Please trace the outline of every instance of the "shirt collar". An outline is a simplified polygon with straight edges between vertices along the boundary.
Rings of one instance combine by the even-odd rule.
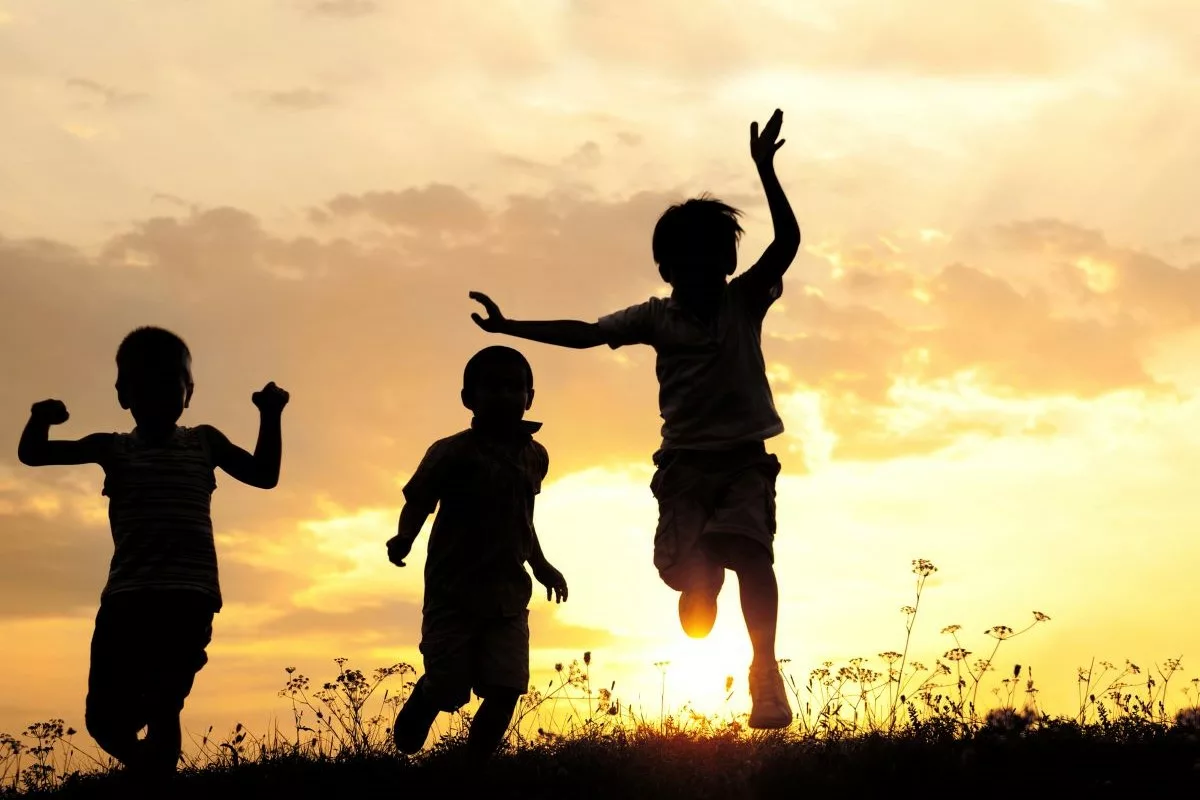
[[[544,426],[542,422],[521,419],[517,426],[517,431],[522,434],[527,436],[531,436],[539,431]],[[477,418],[471,418],[471,430],[480,430],[481,427]]]

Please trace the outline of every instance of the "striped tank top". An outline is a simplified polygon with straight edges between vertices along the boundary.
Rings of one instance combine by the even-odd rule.
[[[211,516],[211,496],[216,487],[213,464],[205,439],[196,429],[179,426],[165,443],[152,445],[142,440],[136,432],[114,435],[112,451],[105,465],[104,495],[109,498],[109,516],[115,548],[102,598],[119,593],[149,590],[184,590],[201,592],[212,600],[215,611],[220,609],[222,602]]]

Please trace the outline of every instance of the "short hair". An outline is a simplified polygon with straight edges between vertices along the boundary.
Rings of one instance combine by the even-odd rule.
[[[692,260],[705,253],[723,249],[730,244],[737,245],[744,231],[737,219],[742,215],[739,210],[707,194],[670,206],[660,217],[654,228],[652,239],[653,257],[664,280],[670,282],[670,267]]]
[[[191,356],[189,348],[181,337],[165,329],[152,326],[142,326],[129,333],[120,344],[116,356],[119,382],[123,374],[127,377],[131,372],[141,374],[156,373],[179,369]]]
[[[533,374],[531,366],[523,354],[514,348],[499,345],[484,348],[472,356],[468,361],[464,369],[463,378],[463,392],[469,395],[473,393],[477,386],[482,372],[487,368],[502,365],[511,366],[523,372],[529,389],[533,389]]]

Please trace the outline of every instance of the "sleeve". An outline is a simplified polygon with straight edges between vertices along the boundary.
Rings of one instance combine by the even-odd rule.
[[[406,503],[432,511],[442,498],[453,463],[454,447],[453,440],[441,440],[433,444],[428,450],[414,473],[404,487],[403,492]]]
[[[532,476],[533,490],[535,495],[541,492],[542,484],[547,476],[549,463],[548,452],[544,446],[539,443],[535,442],[536,447],[535,451],[536,455]]]
[[[753,268],[730,281],[730,287],[734,289],[745,307],[758,318],[762,319],[776,300],[782,296],[784,280],[780,279],[768,285]]]
[[[653,301],[648,301],[612,313],[600,318],[597,323],[607,345],[614,349],[626,345],[654,343],[655,317]]]

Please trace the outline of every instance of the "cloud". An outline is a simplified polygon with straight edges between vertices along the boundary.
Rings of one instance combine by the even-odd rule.
[[[577,169],[593,169],[599,166],[602,161],[601,149],[595,141],[587,141],[573,153],[565,159],[564,163]]]
[[[311,4],[310,9],[315,14],[332,17],[347,18],[358,18],[377,13],[380,9],[379,3],[374,0],[320,0]]]
[[[486,213],[480,203],[458,188],[442,184],[433,184],[422,188],[412,188],[401,191],[370,192],[358,195],[342,194],[333,198],[322,208],[314,210],[311,217],[315,222],[365,215],[391,226],[427,231],[432,230],[462,232],[482,231],[487,221]]]
[[[17,342],[57,307],[79,308],[50,339],[33,341],[10,386],[37,386],[109,409],[91,417],[125,425],[111,398],[111,349],[129,327],[154,320],[179,329],[194,347],[198,389],[194,411],[249,445],[255,436],[248,394],[273,379],[294,393],[285,422],[284,483],[275,493],[232,492],[238,515],[263,522],[281,506],[298,515],[317,513],[319,496],[349,508],[399,504],[399,486],[431,441],[466,426],[467,417],[457,400],[462,363],[491,339],[470,323],[469,290],[487,291],[512,318],[594,318],[649,296],[660,288],[648,252],[649,234],[660,211],[679,198],[673,193],[640,193],[615,202],[570,192],[515,196],[489,206],[456,185],[432,184],[398,190],[336,195],[310,212],[314,234],[279,236],[246,210],[219,207],[144,220],[112,238],[95,261],[55,242],[0,242],[5,298],[0,330]],[[896,453],[953,443],[957,437],[1014,429],[1010,418],[998,429],[993,412],[959,410],[948,420],[929,419],[920,430],[896,422],[908,404],[928,401],[902,392],[905,386],[952,388],[967,377],[979,391],[1009,398],[1099,397],[1111,392],[1167,390],[1144,364],[1156,336],[1172,325],[1191,325],[1200,293],[1194,273],[1137,251],[1112,247],[1098,232],[1037,220],[949,236],[898,236],[830,243],[815,254],[835,267],[824,277],[807,265],[797,266],[778,311],[767,318],[767,360],[781,368],[777,392],[818,392],[824,399],[824,423],[839,438],[835,456]],[[539,391],[531,417],[542,420],[554,476],[598,465],[643,463],[659,442],[653,352],[646,348],[578,352],[521,342],[534,365]],[[1094,289],[1076,263],[1084,257],[1113,266],[1114,288]],[[0,405],[20,417],[32,398],[17,398],[0,389]]]
[[[1063,73],[1093,57],[1087,47],[1071,40],[1071,32],[1089,31],[1095,41],[1120,32],[1108,29],[1107,18],[1080,7],[1034,0],[981,0],[968,6],[951,8],[935,0],[916,0],[900,8],[867,0],[852,0],[835,4],[805,3],[718,6],[698,15],[686,0],[620,7],[597,0],[572,3],[564,22],[575,47],[600,62],[703,79],[755,70],[813,69],[896,73],[926,77],[971,76],[1039,77]],[[647,45],[651,32],[670,29],[674,35]]]
[[[1168,397],[1177,392],[1167,379],[1152,374],[1148,365],[1162,336],[1195,326],[1200,300],[1200,271],[1171,264],[1146,252],[1109,245],[1102,233],[1055,220],[1030,220],[950,237],[884,237],[887,247],[865,244],[816,245],[816,252],[832,266],[829,277],[785,291],[783,326],[764,344],[769,359],[780,371],[776,391],[820,393],[821,424],[836,437],[833,458],[889,458],[939,450],[967,437],[1052,433],[1058,424],[1026,400],[1093,399],[1129,391]],[[977,260],[978,266],[956,261],[939,267],[934,259],[949,255]]]
[[[277,109],[291,111],[311,111],[335,105],[336,99],[332,93],[307,87],[301,87],[295,89],[264,92],[258,93],[256,96],[260,105],[265,108]]]
[[[106,85],[90,79],[82,78],[73,78],[66,81],[66,86],[92,99],[102,106],[108,108],[121,108],[142,103],[150,97],[146,93],[127,92],[112,86]]]
[[[181,208],[130,224],[92,255],[56,241],[0,238],[0,338],[20,344],[4,354],[0,417],[19,423],[34,400],[52,396],[66,400],[73,417],[55,436],[130,429],[113,393],[115,347],[136,324],[160,323],[183,334],[193,350],[197,392],[186,421],[215,423],[237,443],[254,446],[257,419],[249,394],[274,379],[293,393],[284,418],[284,466],[280,487],[263,493],[219,475],[213,510],[225,593],[230,610],[220,640],[241,653],[306,652],[344,642],[348,648],[410,647],[419,637],[419,573],[388,574],[381,543],[393,532],[403,484],[431,441],[466,427],[469,413],[457,401],[462,366],[472,352],[496,340],[470,324],[468,290],[486,290],[514,319],[594,318],[661,290],[649,253],[650,230],[662,209],[681,198],[675,192],[644,192],[613,200],[565,190],[486,202],[460,185],[430,184],[330,197],[288,232],[241,207]],[[830,239],[809,246],[789,275],[784,296],[767,319],[764,347],[792,442],[816,448],[826,436],[833,461],[881,461],[920,456],[981,439],[1046,439],[1070,429],[1081,408],[1114,395],[1171,391],[1147,364],[1160,336],[1194,327],[1200,294],[1193,269],[1114,242],[1102,232],[1051,218],[932,235],[916,229]],[[111,551],[97,469],[29,469],[16,464],[12,439],[0,454],[0,564],[10,565],[0,588],[0,614],[11,618],[91,615]],[[579,352],[521,342],[535,369],[538,393],[531,417],[547,423],[539,438],[550,450],[551,480],[541,507],[564,536],[571,528],[555,516],[553,481],[589,468],[645,466],[659,439],[653,352],[646,348]],[[535,596],[532,624],[535,647],[585,650],[619,644],[602,629],[568,625]],[[613,535],[645,535],[644,522],[615,515]],[[749,239],[763,239],[758,206],[748,207]]]

